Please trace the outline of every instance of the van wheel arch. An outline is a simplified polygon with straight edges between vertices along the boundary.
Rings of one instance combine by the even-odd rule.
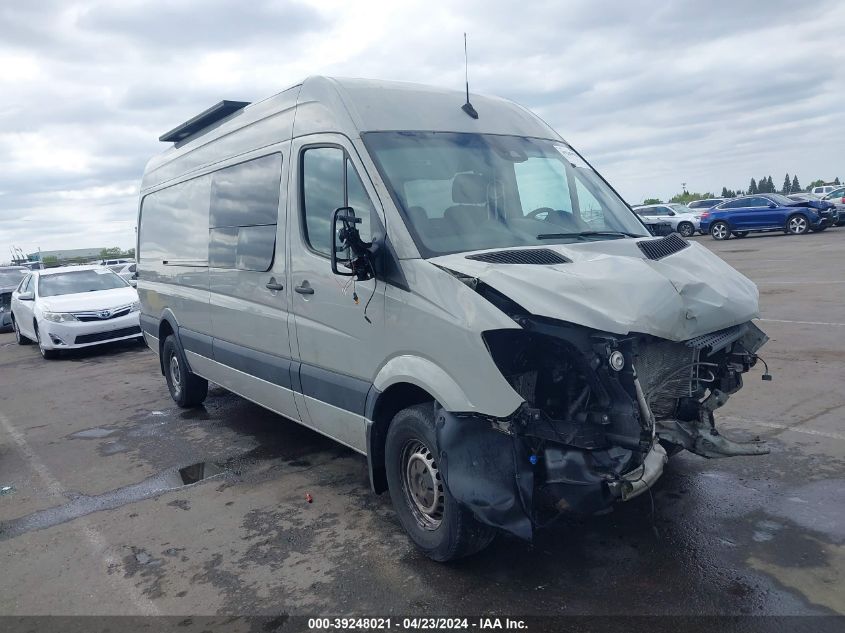
[[[161,373],[165,376],[165,368],[163,350],[163,345],[168,335],[173,335],[178,337],[177,333],[178,329],[165,315],[160,320],[158,332],[158,351]]]
[[[402,382],[391,385],[383,392],[379,393],[374,387],[371,391],[371,395],[375,395],[371,410],[368,405],[367,442],[367,454],[371,486],[374,492],[378,494],[385,492],[388,488],[385,464],[385,445],[388,429],[394,417],[402,410],[417,404],[436,401],[432,395],[417,385]]]

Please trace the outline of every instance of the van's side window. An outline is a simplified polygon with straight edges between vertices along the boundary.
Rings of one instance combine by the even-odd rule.
[[[222,169],[212,175],[209,222],[209,263],[210,267],[257,271],[268,271],[272,264],[276,237],[280,197],[281,155],[274,154]]]
[[[187,263],[194,265],[206,265],[208,257],[208,243],[206,237],[208,214],[208,198],[211,177],[207,175],[174,185],[147,195],[143,200],[141,214],[139,259],[149,261],[167,261],[172,264]]]
[[[362,239],[368,241],[371,236],[371,217],[374,212],[373,206],[354,168],[342,149],[334,147],[318,147],[305,150],[302,161],[302,185],[304,208],[305,238],[309,246],[317,252],[329,256],[331,246],[331,221],[334,210],[342,206],[351,206],[363,221],[358,226]]]

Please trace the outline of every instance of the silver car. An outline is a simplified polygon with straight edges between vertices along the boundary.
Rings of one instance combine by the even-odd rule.
[[[823,200],[834,204],[838,213],[838,220],[836,225],[839,226],[845,225],[845,187],[840,187],[830,192],[822,198]]]
[[[674,230],[684,237],[689,237],[700,231],[700,213],[695,213],[683,204],[677,203],[642,205],[633,207],[633,211],[642,217],[652,219],[661,222],[665,222],[670,224]]]

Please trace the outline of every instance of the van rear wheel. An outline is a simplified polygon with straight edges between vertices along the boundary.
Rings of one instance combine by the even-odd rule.
[[[165,340],[162,349],[163,368],[170,395],[178,406],[185,408],[196,406],[202,403],[206,399],[208,388],[208,381],[190,372],[183,350],[175,335],[170,334]]]
[[[479,522],[451,496],[438,470],[435,433],[434,403],[424,403],[407,408],[396,414],[388,430],[385,447],[386,471],[391,501],[403,527],[416,545],[433,560],[443,562],[463,557],[477,552],[488,546],[495,536],[494,529]]]

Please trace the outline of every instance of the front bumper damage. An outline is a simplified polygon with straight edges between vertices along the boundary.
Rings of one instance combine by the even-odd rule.
[[[713,413],[743,386],[741,376],[757,363],[757,351],[768,339],[751,321],[679,343],[647,335],[615,335],[532,315],[513,315],[522,328],[484,332],[485,341],[498,368],[525,401],[512,415],[504,419],[437,410],[436,429],[440,471],[451,494],[481,521],[526,539],[564,513],[593,514],[646,492],[660,477],[669,454],[685,449],[707,458],[768,453],[760,442],[738,443],[717,432]]]

